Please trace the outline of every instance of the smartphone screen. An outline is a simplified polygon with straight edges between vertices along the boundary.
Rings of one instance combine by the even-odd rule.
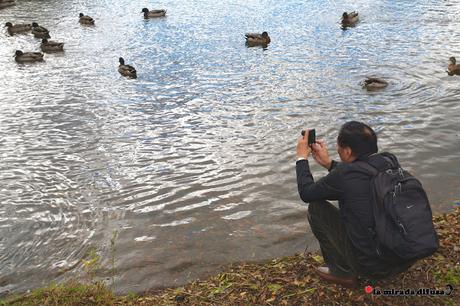
[[[310,146],[314,143],[316,142],[316,134],[315,129],[313,129],[309,131],[308,138],[308,145]]]

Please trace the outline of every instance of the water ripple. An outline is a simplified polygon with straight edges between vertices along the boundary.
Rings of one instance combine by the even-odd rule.
[[[64,54],[46,54],[44,63],[33,65],[17,64],[12,57],[15,50],[38,51],[39,41],[30,35],[8,36],[5,30],[0,31],[1,100],[0,125],[0,292],[22,291],[54,281],[62,281],[83,273],[81,260],[94,247],[102,257],[100,277],[110,276],[110,240],[115,229],[118,233],[117,250],[118,292],[146,290],[156,286],[178,285],[206,274],[231,261],[263,259],[301,251],[315,239],[307,231],[306,208],[297,196],[294,166],[295,142],[301,128],[316,127],[319,138],[326,139],[333,158],[338,127],[347,120],[368,121],[377,130],[381,150],[395,152],[404,166],[423,181],[435,211],[448,211],[452,202],[459,199],[460,171],[452,166],[460,163],[458,122],[460,118],[458,77],[450,77],[445,73],[449,56],[460,57],[459,22],[460,5],[454,1],[370,2],[364,0],[339,2],[333,1],[167,1],[157,4],[168,9],[168,17],[156,20],[143,20],[140,10],[144,5],[126,0],[40,2],[23,0],[13,7],[0,11],[2,22],[36,22],[50,29],[52,38],[66,42]],[[243,37],[245,32],[268,30],[273,42],[266,48],[246,48]],[[387,90],[367,93],[359,84],[366,76],[378,76],[390,81]],[[362,16],[357,28],[342,30],[339,23],[341,11],[358,10]],[[116,72],[120,55],[138,69],[138,80],[127,80]],[[95,18],[96,27],[82,27],[77,20],[80,11]],[[311,165],[316,178],[326,173],[316,164]]]

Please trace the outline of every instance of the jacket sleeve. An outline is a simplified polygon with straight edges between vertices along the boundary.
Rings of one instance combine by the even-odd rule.
[[[339,200],[343,194],[343,163],[335,163],[331,169],[328,175],[315,182],[309,168],[308,160],[301,160],[296,162],[296,168],[298,191],[301,199],[307,203],[318,200]]]

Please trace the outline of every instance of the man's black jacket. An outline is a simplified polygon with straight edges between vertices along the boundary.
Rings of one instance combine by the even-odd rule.
[[[307,160],[301,160],[296,163],[298,189],[301,199],[305,202],[309,203],[314,201],[329,200],[338,200],[341,219],[347,231],[348,236],[354,246],[356,259],[365,273],[373,272],[377,273],[385,268],[386,264],[378,258],[375,249],[375,243],[370,229],[374,229],[374,222],[371,204],[371,178],[368,172],[356,163],[333,163],[328,175],[315,182],[311,174]]]

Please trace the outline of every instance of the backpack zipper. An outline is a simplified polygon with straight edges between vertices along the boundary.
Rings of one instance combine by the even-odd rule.
[[[402,228],[402,233],[405,235],[407,235],[407,232],[404,226],[401,222],[399,219],[397,224],[400,228],[401,230]]]

